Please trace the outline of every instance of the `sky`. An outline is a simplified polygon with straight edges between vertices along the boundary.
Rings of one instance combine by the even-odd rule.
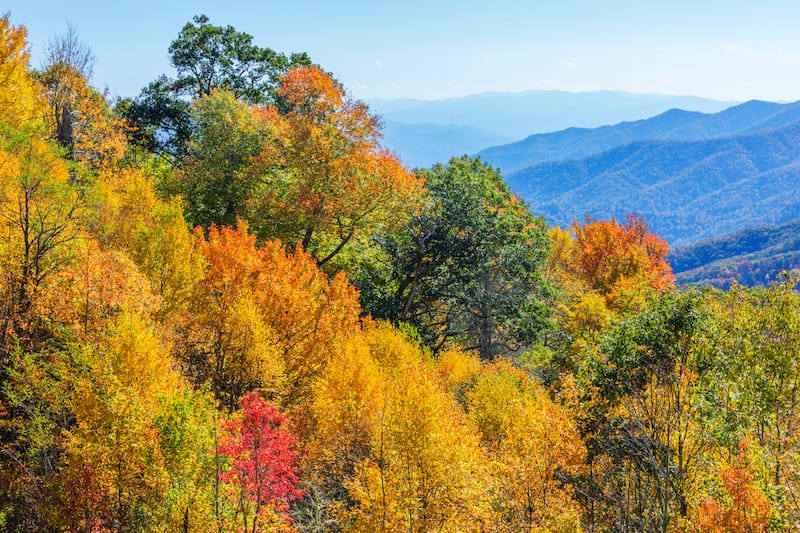
[[[141,88],[161,74],[172,75],[167,49],[182,27],[196,14],[206,14],[213,25],[230,25],[253,36],[256,44],[286,53],[304,51],[341,81],[357,98],[400,98],[437,99],[487,92],[512,92],[539,89],[575,91],[602,90],[691,95],[730,101],[759,100],[800,101],[800,3],[796,0],[555,0],[405,0],[401,2],[329,0],[194,1],[160,0],[118,1],[6,0],[0,10],[11,12],[11,23],[28,28],[33,67],[41,65],[48,42],[72,25],[96,57],[93,83],[116,96],[135,96]]]

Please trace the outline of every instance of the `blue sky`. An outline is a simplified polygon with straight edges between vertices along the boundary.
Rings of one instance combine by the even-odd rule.
[[[751,99],[800,100],[800,1],[637,0],[493,0],[407,0],[399,2],[327,0],[193,2],[141,0],[137,2],[103,1],[6,0],[2,9],[11,12],[11,22],[28,27],[34,66],[39,65],[48,40],[72,23],[96,56],[94,83],[120,96],[135,95],[142,86],[162,73],[172,73],[166,50],[181,28],[194,14],[205,13],[215,25],[231,25],[254,36],[256,43],[284,52],[304,51],[339,78],[359,98],[439,98],[491,91],[519,91],[531,89],[595,90],[603,89],[695,95],[727,100]]]

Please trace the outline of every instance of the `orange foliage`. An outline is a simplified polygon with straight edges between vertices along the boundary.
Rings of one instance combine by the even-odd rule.
[[[56,140],[68,150],[68,155],[71,159],[85,163],[95,170],[102,169],[115,162],[123,155],[127,146],[124,121],[113,114],[104,95],[94,90],[84,75],[65,63],[60,62],[49,66],[42,74],[40,78],[46,89],[46,95],[50,108],[50,119]]]
[[[395,156],[379,147],[379,119],[370,113],[366,104],[350,99],[336,81],[317,67],[297,67],[282,77],[279,96],[290,108],[283,114],[274,106],[255,110],[273,134],[255,160],[250,172],[268,175],[268,184],[253,202],[252,210],[263,220],[275,220],[280,227],[261,232],[271,236],[278,236],[290,243],[300,242],[321,266],[339,253],[343,247],[362,233],[367,233],[377,225],[398,222],[398,215],[414,201],[421,189],[421,180],[407,172]]]
[[[124,311],[131,311],[144,316],[158,309],[159,301],[149,290],[149,284],[130,259],[121,252],[101,250],[95,241],[87,240],[84,245],[78,248],[72,262],[45,287],[37,304],[37,314],[42,318],[70,326],[78,337],[85,340],[96,340],[108,334],[106,327],[113,324]]]
[[[675,278],[667,261],[668,244],[656,235],[648,232],[642,218],[630,215],[622,225],[615,221],[598,221],[588,218],[583,226],[575,222],[570,233],[555,227],[551,231],[552,250],[548,262],[549,277],[564,291],[565,298],[557,307],[560,325],[573,337],[572,349],[574,353],[580,353],[594,345],[619,313],[639,308],[644,301],[648,290],[665,291],[673,287]]]
[[[588,218],[584,227],[575,222],[573,228],[578,255],[577,270],[590,288],[598,291],[607,296],[622,288],[636,286],[641,280],[654,290],[667,290],[674,282],[674,277],[666,260],[668,249],[667,243],[656,235],[648,232],[643,219],[630,214],[623,225],[618,224],[615,219],[608,221],[595,221]]]
[[[767,531],[767,525],[771,511],[771,504],[760,490],[754,485],[749,467],[745,464],[740,466],[729,465],[722,470],[722,484],[730,500],[726,503],[712,497],[707,497],[699,511],[698,525],[700,533],[761,533]],[[740,444],[740,454],[748,453],[746,441]]]
[[[262,388],[271,381],[284,380],[283,399],[288,403],[298,402],[308,394],[309,388],[338,346],[358,328],[360,311],[357,294],[342,273],[330,280],[317,267],[313,259],[300,249],[288,254],[280,241],[270,241],[257,248],[255,236],[249,233],[247,224],[241,221],[236,229],[211,226],[207,239],[197,230],[197,247],[207,263],[204,279],[197,286],[195,296],[195,323],[190,329],[190,343],[206,364],[211,366],[209,375],[218,387],[217,392],[227,396],[235,403],[237,396],[252,388]],[[237,343],[243,333],[251,335],[261,353],[245,353],[254,346],[241,346]],[[247,362],[257,365],[262,364],[271,365],[272,376],[257,375],[259,370]],[[223,383],[232,386],[235,390],[224,391],[219,388]],[[258,361],[264,356],[278,360]]]

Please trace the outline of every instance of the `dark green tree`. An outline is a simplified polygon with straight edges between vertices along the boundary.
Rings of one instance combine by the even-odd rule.
[[[199,97],[209,94],[214,88],[222,88],[232,91],[237,98],[252,103],[265,103],[273,99],[279,76],[295,65],[310,65],[311,61],[306,53],[295,53],[288,57],[271,49],[256,46],[251,35],[237,31],[231,26],[224,27],[211,25],[206,15],[199,15],[183,27],[176,40],[172,42],[169,48],[171,63],[177,69],[178,78],[175,83],[175,89],[192,97]]]
[[[117,110],[136,127],[131,140],[149,149],[169,155],[178,160],[186,154],[186,143],[192,131],[192,123],[189,117],[190,101],[208,95],[216,88],[231,91],[237,99],[250,103],[266,104],[275,101],[279,77],[295,65],[311,65],[311,60],[305,52],[288,55],[254,45],[253,37],[230,26],[213,26],[205,15],[198,15],[185,25],[169,48],[170,61],[177,73],[175,80],[163,75],[143,89],[137,98],[123,101]]]
[[[177,96],[174,86],[174,81],[163,75],[142,89],[138,97],[134,99],[121,99],[114,110],[129,121],[133,127],[129,133],[129,140],[134,144],[154,153],[166,155],[175,161],[180,160],[186,153],[186,144],[192,131],[189,113],[191,102]]]
[[[368,310],[375,315],[411,324],[418,328],[427,344],[436,350],[454,341],[470,349],[476,349],[484,359],[513,354],[534,343],[549,326],[549,312],[545,302],[552,290],[540,272],[549,251],[547,227],[542,218],[534,216],[523,201],[512,194],[497,171],[479,160],[465,156],[451,160],[447,166],[437,165],[425,172],[427,192],[421,211],[411,219],[400,234],[388,237],[383,242],[391,272],[382,279],[362,283]]]

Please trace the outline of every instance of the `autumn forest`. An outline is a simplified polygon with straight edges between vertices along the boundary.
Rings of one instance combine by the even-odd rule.
[[[177,32],[168,53],[175,71],[153,81],[134,99],[112,99],[91,85],[92,52],[72,30],[53,40],[42,68],[32,68],[24,29],[7,13],[0,25],[0,532],[159,532],[793,532],[800,525],[800,296],[790,275],[764,287],[677,288],[663,241],[636,215],[623,220],[580,219],[567,228],[550,227],[510,190],[496,169],[467,155],[424,169],[409,169],[381,145],[381,120],[306,53],[286,54],[254,45],[251,36],[198,15]]]

